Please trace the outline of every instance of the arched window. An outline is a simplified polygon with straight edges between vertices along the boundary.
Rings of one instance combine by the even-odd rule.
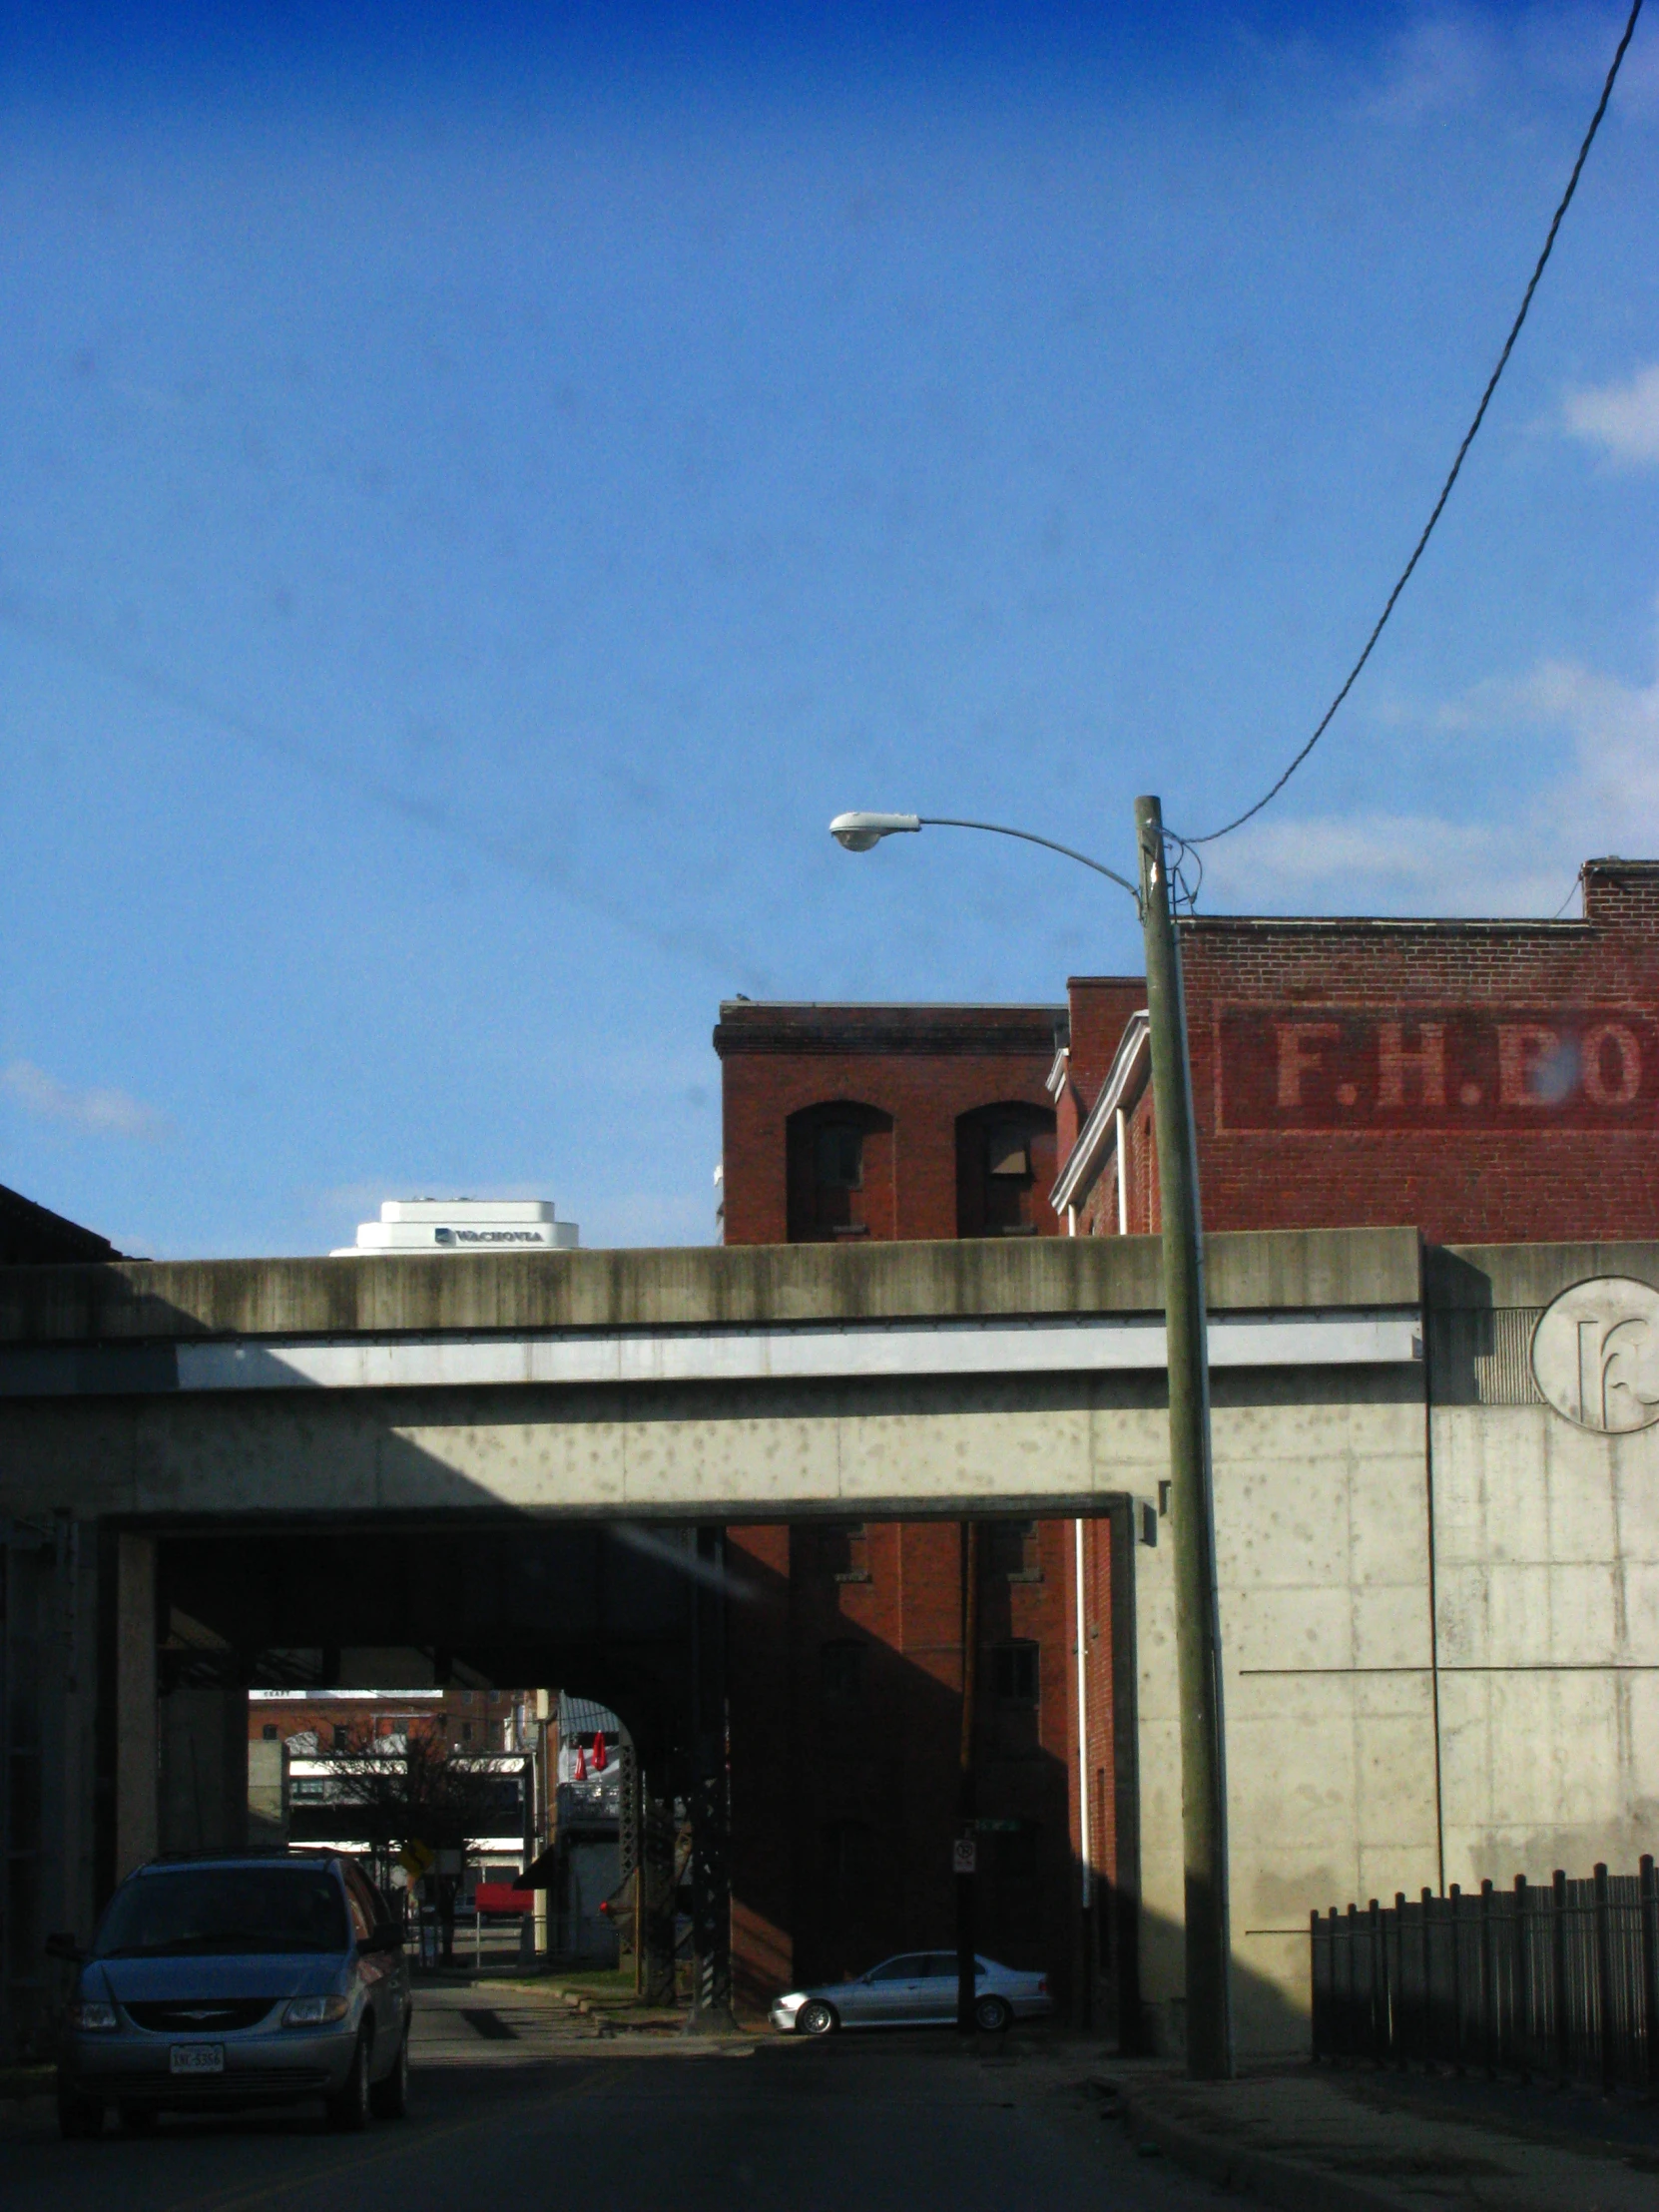
[[[787,1134],[789,1242],[814,1242],[852,1238],[891,1239],[894,1234],[891,1117],[878,1109],[853,1101],[833,1101],[802,1110],[790,1117]]]
[[[1055,1117],[1053,1111],[1015,1102],[981,1108],[959,1117],[956,1127],[957,1171],[957,1233],[961,1238],[1053,1234],[1056,1224],[1046,1198],[1055,1176]]]

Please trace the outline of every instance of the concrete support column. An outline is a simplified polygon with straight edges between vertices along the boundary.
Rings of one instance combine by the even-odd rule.
[[[558,1802],[557,1750],[555,1743],[553,1694],[541,1687],[534,1692],[535,1735],[536,1857],[546,1853],[555,1839],[555,1812]],[[536,1958],[545,1960],[550,1953],[549,1901],[545,1880],[533,1892],[533,1947]]]
[[[694,1969],[693,2000],[686,2024],[689,2033],[721,2034],[739,2031],[732,2007],[730,1806],[726,1670],[726,1610],[724,1580],[724,1529],[702,1525],[697,1532],[698,1573],[693,1600],[691,1863]]]
[[[159,1699],[159,1765],[158,1848],[167,1852],[238,1849],[248,1842],[249,1808],[248,1700],[245,1687],[234,1683],[181,1684]]]
[[[647,2004],[665,2007],[675,2002],[675,1827],[672,1801],[665,1793],[661,1769],[643,1770],[640,1777],[643,1993]]]
[[[147,1536],[124,1534],[117,1539],[115,1560],[116,1848],[115,1876],[118,1881],[156,1854],[159,1847],[156,1543]]]

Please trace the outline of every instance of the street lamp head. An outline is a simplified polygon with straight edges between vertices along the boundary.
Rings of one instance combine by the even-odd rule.
[[[894,833],[919,831],[921,821],[916,815],[861,812],[849,812],[838,815],[830,826],[830,833],[846,850],[860,852],[872,848],[882,837]]]

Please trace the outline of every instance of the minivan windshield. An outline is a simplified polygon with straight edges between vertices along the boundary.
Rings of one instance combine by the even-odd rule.
[[[350,1943],[343,1894],[334,1873],[324,1865],[195,1866],[145,1872],[124,1886],[113,1901],[97,1941],[96,1954],[103,1957],[344,1951]]]

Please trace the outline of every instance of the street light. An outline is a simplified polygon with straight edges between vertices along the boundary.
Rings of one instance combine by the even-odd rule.
[[[1199,2078],[1230,2078],[1234,2071],[1231,1995],[1226,1795],[1206,1321],[1195,1128],[1182,980],[1159,799],[1142,797],[1134,805],[1140,882],[1056,841],[1001,825],[903,814],[843,813],[830,823],[830,833],[848,850],[865,852],[887,835],[947,826],[1010,836],[1051,849],[1109,878],[1136,897],[1143,924],[1161,1208],[1169,1406],[1171,1503],[1181,1735],[1188,2067]],[[971,1936],[959,1996],[964,2005],[972,1991]]]

